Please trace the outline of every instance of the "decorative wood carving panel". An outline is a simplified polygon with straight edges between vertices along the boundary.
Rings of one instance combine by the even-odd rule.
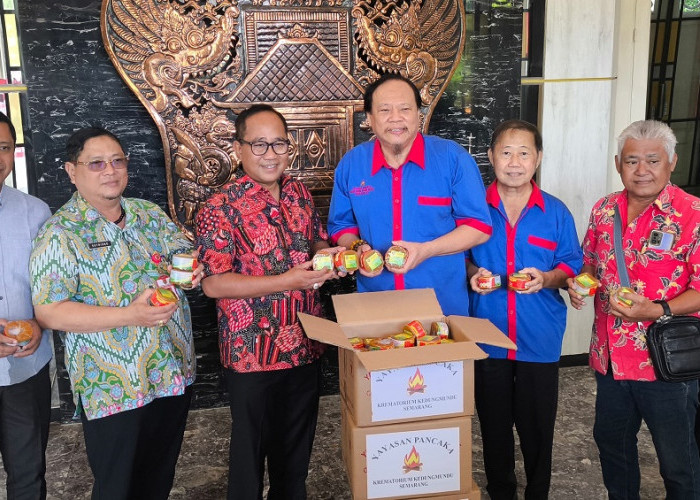
[[[253,103],[270,103],[288,119],[292,144],[290,174],[303,179],[311,189],[322,212],[327,210],[335,167],[343,154],[355,144],[355,113],[362,112],[362,97],[365,87],[385,72],[397,72],[411,79],[421,91],[426,131],[432,111],[455,69],[465,39],[463,0],[261,0],[245,1],[223,0],[103,0],[101,19],[102,36],[110,59],[126,83],[146,108],[159,129],[165,153],[168,204],[172,218],[191,237],[193,219],[202,202],[229,180],[238,162],[232,150],[235,115]]]

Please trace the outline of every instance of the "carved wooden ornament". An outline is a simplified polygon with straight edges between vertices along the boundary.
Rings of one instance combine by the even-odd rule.
[[[355,130],[363,126],[362,103],[364,88],[385,72],[397,72],[411,79],[420,90],[425,118],[423,127],[426,131],[432,111],[457,65],[465,37],[463,0],[266,0],[240,1],[226,0],[103,0],[101,15],[102,36],[108,55],[123,79],[152,116],[161,135],[164,151],[169,210],[172,218],[191,238],[193,219],[200,205],[218,188],[228,182],[238,162],[233,151],[235,114],[255,103],[268,103],[280,111],[288,121],[292,149],[291,174],[303,180],[315,195],[320,211],[326,211],[335,167],[344,153],[354,145]]]

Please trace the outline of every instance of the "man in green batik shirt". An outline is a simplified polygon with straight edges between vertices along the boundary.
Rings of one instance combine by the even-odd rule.
[[[191,398],[191,385],[195,377],[195,362],[189,306],[182,292],[177,289],[178,303],[155,307],[149,304],[158,277],[167,271],[167,263],[173,254],[192,251],[191,244],[159,207],[147,201],[122,197],[128,178],[127,171],[128,159],[118,138],[105,129],[94,127],[76,131],[68,140],[66,170],[78,192],[43,225],[34,243],[30,266],[33,300],[37,318],[42,325],[65,332],[65,363],[70,376],[77,412],[82,420],[88,458],[95,480],[92,499],[166,499],[171,488]],[[194,286],[198,285],[201,278],[201,265],[194,273]]]

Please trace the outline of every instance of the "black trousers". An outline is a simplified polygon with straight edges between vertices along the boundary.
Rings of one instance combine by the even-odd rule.
[[[495,359],[475,361],[475,398],[482,434],[484,463],[487,480],[487,490],[492,500],[511,500],[516,498],[515,456],[513,426],[517,429],[524,461],[527,484],[525,491],[525,499],[548,499],[551,476],[552,448],[558,397],[558,375],[559,363],[536,363]]]
[[[51,392],[49,370],[49,363],[36,374],[21,383],[0,387],[0,450],[7,479],[7,500],[46,499],[46,487],[45,476],[46,464],[45,455],[48,439],[51,405]]]
[[[238,373],[228,369],[223,370],[230,398],[232,424],[229,463],[228,500],[257,500],[262,498],[265,458],[267,463],[270,486],[267,498],[271,500],[306,500],[306,480],[318,415],[320,370],[318,362],[296,368],[263,372]]]
[[[88,460],[94,477],[92,500],[166,500],[172,487],[176,465],[182,443],[192,392],[191,385],[183,395],[159,398],[140,408],[126,411],[102,418],[88,420],[82,411],[81,416]]]
[[[695,436],[698,447],[700,450],[700,411],[698,411],[696,415],[695,426]],[[699,400],[700,398],[700,392],[699,394]]]

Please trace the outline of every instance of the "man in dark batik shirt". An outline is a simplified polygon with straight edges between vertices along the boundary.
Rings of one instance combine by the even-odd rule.
[[[229,466],[228,499],[256,499],[262,497],[264,461],[267,457],[270,486],[268,498],[306,499],[305,485],[318,412],[319,384],[318,360],[322,346],[306,337],[297,318],[297,312],[320,315],[318,287],[335,274],[327,270],[313,271],[311,259],[317,251],[336,252],[328,248],[327,237],[306,186],[283,173],[289,164],[287,125],[282,115],[267,105],[255,105],[240,114],[236,121],[237,138],[233,148],[241,163],[232,182],[210,198],[196,218],[197,234],[206,276],[202,283],[205,294],[217,299],[220,354],[231,405],[232,423]]]

